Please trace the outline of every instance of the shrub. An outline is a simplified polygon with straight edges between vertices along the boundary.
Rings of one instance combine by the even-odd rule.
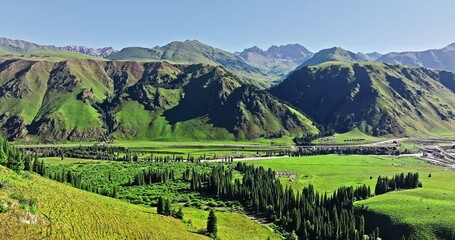
[[[3,202],[0,201],[0,213],[6,213],[9,209],[5,206],[4,206]]]

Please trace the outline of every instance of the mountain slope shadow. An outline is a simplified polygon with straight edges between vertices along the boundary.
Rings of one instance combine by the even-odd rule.
[[[183,88],[183,93],[184,95],[177,106],[164,112],[164,116],[169,123],[173,125],[179,122],[182,122],[196,118],[206,115],[212,98],[213,98],[216,90],[216,85],[222,85],[218,82],[214,82],[208,83],[208,75],[203,75],[199,77],[194,79],[193,79],[187,84]]]

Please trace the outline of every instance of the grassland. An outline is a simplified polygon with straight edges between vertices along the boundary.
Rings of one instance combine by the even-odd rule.
[[[245,215],[239,213],[226,211],[217,211],[217,213],[219,237],[224,240],[232,240],[245,239],[252,240],[275,239],[281,239],[279,235],[273,233],[273,229],[265,226],[262,226]],[[195,208],[184,208],[183,210],[187,221],[191,220],[191,226],[197,231],[205,228],[207,223],[207,219],[209,211]]]
[[[158,167],[168,166],[176,171],[176,175],[180,176],[186,167],[191,167],[202,171],[206,168],[209,169],[207,164],[198,165],[187,163],[134,163],[88,160],[69,158],[62,160],[59,158],[43,158],[48,167],[55,168],[59,168],[72,169],[74,172],[83,173],[95,187],[99,187],[110,185],[114,185],[118,187],[118,198],[133,203],[144,206],[155,211],[155,209],[147,207],[156,204],[156,200],[160,195],[181,203],[173,205],[176,209],[185,201],[198,202],[201,208],[189,207],[184,207],[183,209],[185,216],[184,220],[187,224],[188,229],[193,232],[198,232],[206,227],[208,211],[204,210],[208,202],[216,202],[212,199],[207,199],[194,192],[190,192],[189,188],[189,184],[178,180],[166,183],[158,183],[146,186],[124,186],[132,176],[136,173],[147,167],[153,166]],[[279,239],[278,235],[274,234],[273,230],[264,227],[240,213],[234,211],[229,207],[218,207],[217,215],[218,219],[219,236],[222,239],[267,239],[268,236],[272,239]],[[112,180],[110,183],[105,183],[109,175]]]
[[[364,184],[369,185],[374,189],[378,175],[391,176],[398,173],[405,172],[420,172],[424,186],[430,185],[437,185],[442,181],[453,178],[455,182],[455,173],[447,169],[434,166],[423,161],[408,157],[373,156],[353,155],[342,155],[344,156],[331,155],[321,156],[297,157],[255,161],[248,161],[248,162],[278,171],[294,172],[295,176],[293,181],[289,178],[282,179],[283,182],[296,188],[300,188],[312,184],[315,188],[321,192],[331,192],[342,186],[355,186]],[[430,172],[433,178],[426,178]]]
[[[392,239],[401,237],[395,234],[397,228],[404,226],[410,229],[408,231],[417,239],[455,239],[455,190],[453,178],[445,184],[441,180],[439,184],[453,189],[447,190],[440,189],[435,186],[428,185],[421,189],[417,189],[391,192],[383,195],[376,196],[366,200],[355,203],[357,207],[367,206],[369,214],[366,215],[367,222],[377,224],[388,237]],[[390,228],[383,223],[391,220],[394,227]]]
[[[362,132],[357,128],[355,128],[350,131],[345,133],[337,133],[330,137],[319,138],[312,143],[317,144],[354,144],[352,145],[358,144],[362,144],[374,142],[384,140],[387,138],[383,137],[377,137],[368,135]]]
[[[0,191],[0,199],[10,210],[6,213],[0,213],[0,239],[66,239],[70,238],[81,239],[203,239],[206,237],[190,232],[189,228],[180,221],[172,218],[158,215],[150,208],[129,204],[125,202],[82,191],[69,186],[34,175],[20,175],[0,166],[0,182],[2,183]],[[27,199],[35,199],[36,207],[26,206]],[[17,196],[21,196],[19,201]]]
[[[296,158],[287,158],[257,161],[248,161],[254,164],[279,171],[294,172],[293,177],[281,178],[281,181],[296,188],[301,188],[312,183],[319,192],[332,192],[340,186],[353,186],[365,184],[371,186],[373,191],[376,183],[377,175],[390,176],[403,172],[419,172],[423,188],[419,189],[392,192],[354,203],[359,208],[365,205],[368,209],[367,221],[382,226],[382,232],[393,239],[402,237],[394,234],[394,230],[401,226],[407,229],[408,233],[419,239],[453,239],[455,235],[455,178],[455,171],[429,164],[421,160],[408,157],[370,156],[340,156],[330,155],[328,156],[316,156]],[[395,226],[387,225],[387,221]],[[401,232],[397,230],[395,234]]]

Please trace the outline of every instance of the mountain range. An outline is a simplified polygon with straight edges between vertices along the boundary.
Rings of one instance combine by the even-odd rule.
[[[343,132],[356,128],[370,135],[417,136],[455,133],[455,73],[441,69],[451,70],[454,51],[454,44],[442,49],[420,52],[392,53],[383,55],[378,53],[356,53],[337,47],[322,50],[314,53],[297,44],[273,46],[266,50],[254,47],[235,53],[230,53],[193,40],[173,42],[162,47],[148,48],[130,47],[118,51],[111,49],[111,53],[103,57],[102,50],[76,46],[60,47],[40,45],[24,41],[4,39],[0,40],[0,132],[10,139],[30,139],[42,142],[87,140],[113,138],[121,139],[168,140],[234,140],[287,138],[317,133],[328,129]],[[431,55],[433,61],[427,61]]]
[[[391,53],[386,54],[377,59],[377,61],[393,64],[402,64],[414,66],[446,70],[451,71],[455,71],[455,42],[441,49],[437,49],[422,51],[397,52]]]
[[[368,62],[360,63],[334,62],[327,62],[319,65],[303,67],[295,71],[278,85],[271,88],[270,92],[303,112],[321,126],[341,132],[346,132],[356,127],[366,134],[378,136],[386,135],[403,136],[410,136],[431,135],[455,132],[455,74],[451,72],[432,70],[424,68],[417,68],[401,65],[392,65],[381,63]]]
[[[199,64],[191,65],[180,65],[161,62],[105,61],[84,59],[75,59],[60,62],[17,60],[0,61],[0,126],[4,134],[10,139],[25,138],[35,138],[41,141],[97,139],[112,137],[120,139],[173,140],[234,140],[264,138],[278,138],[284,136],[296,136],[305,133],[317,133],[318,131],[304,115],[278,100],[269,93],[254,86],[244,83],[241,78],[226,71],[223,67]]]
[[[118,51],[111,47],[97,48],[91,48],[84,46],[70,45],[63,47],[58,47],[51,45],[41,45],[34,43],[29,42],[22,40],[14,40],[6,38],[0,37],[0,52],[25,52],[48,51],[66,51],[75,52],[92,56],[99,57],[106,57]]]
[[[235,53],[238,56],[244,60],[248,64],[255,67],[259,68],[263,72],[269,75],[276,76],[282,78],[301,64],[313,56],[313,53],[304,47],[299,44],[289,44],[282,46],[272,46],[266,50],[263,50],[258,47],[254,47],[245,49],[244,51]]]
[[[377,52],[367,53],[355,53],[339,47],[324,49],[314,53],[299,44],[290,44],[278,46],[274,45],[265,50],[255,46],[239,52],[231,53],[208,45],[195,40],[175,41],[163,46],[157,46],[152,48],[136,47],[127,47],[119,51],[111,47],[97,48],[90,48],[85,46],[71,45],[63,47],[58,47],[51,45],[42,45],[22,40],[14,40],[0,37],[0,56],[6,53],[32,53],[41,52],[40,54],[64,51],[79,53],[89,56],[105,58],[111,60],[152,61],[167,61],[173,63],[191,64],[199,63],[223,66],[234,73],[256,80],[249,82],[262,87],[267,87],[274,81],[281,80],[298,67],[314,65],[329,61],[355,62],[374,61],[392,64],[399,64],[443,70],[455,71],[455,42],[443,48],[423,51],[395,52],[383,54]],[[13,58],[18,56],[14,54]]]
[[[133,47],[125,48],[106,57],[107,59],[114,60],[153,61],[167,61],[172,63],[185,64],[192,64],[199,63],[222,66],[236,74],[260,80],[266,79],[266,76],[259,69],[244,62],[243,60],[231,53],[202,43],[196,40],[187,40],[185,41],[175,41],[161,47],[158,46],[153,48]]]

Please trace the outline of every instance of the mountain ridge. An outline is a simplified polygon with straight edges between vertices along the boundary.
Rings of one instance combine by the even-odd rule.
[[[455,71],[455,43],[452,43],[443,48],[439,49],[433,49],[421,51],[392,52],[384,55],[377,59],[377,61],[386,63],[395,64],[401,64],[419,67],[433,68],[435,69],[451,71]]]
[[[186,40],[184,41],[174,41],[163,46],[157,46],[152,48],[134,47],[128,47],[106,57],[111,60],[125,60],[148,61],[168,61],[172,63],[183,64],[195,64],[199,63],[223,66],[237,74],[243,75],[251,79],[256,78],[259,85],[268,85],[260,82],[263,80],[267,80],[268,77],[263,74],[258,68],[249,65],[237,56],[229,52],[208,45],[196,40]]]
[[[41,141],[86,140],[110,137],[121,139],[173,140],[235,140],[265,138],[277,138],[308,133],[317,133],[316,127],[302,114],[284,104],[268,93],[254,86],[243,83],[241,79],[222,67],[199,64],[191,65],[180,65],[163,62],[101,61],[86,59],[75,59],[61,62],[17,60],[0,61],[0,130],[11,139],[35,138]]]
[[[0,37],[0,50],[7,52],[21,52],[44,51],[66,51],[75,52],[92,56],[99,57],[106,57],[118,51],[111,47],[95,48],[90,48],[85,46],[73,45],[69,45],[62,47],[57,47],[53,45],[42,45],[30,42],[23,40],[17,40]]]
[[[269,92],[299,109],[321,126],[341,132],[346,132],[356,127],[366,134],[377,136],[391,135],[396,136],[413,136],[455,133],[455,115],[453,109],[455,109],[455,74],[450,72],[372,62],[353,63],[341,62],[327,62],[319,65],[303,67],[295,71],[278,85],[271,88]]]
[[[262,49],[256,46],[250,47],[252,48],[247,48],[240,52],[235,53],[247,63],[260,69],[264,72],[271,75],[281,78],[285,77],[289,72],[295,69],[295,68],[313,55],[313,53],[301,45],[299,44],[289,44],[285,45],[281,45],[279,46],[273,45],[266,50],[262,50]]]

